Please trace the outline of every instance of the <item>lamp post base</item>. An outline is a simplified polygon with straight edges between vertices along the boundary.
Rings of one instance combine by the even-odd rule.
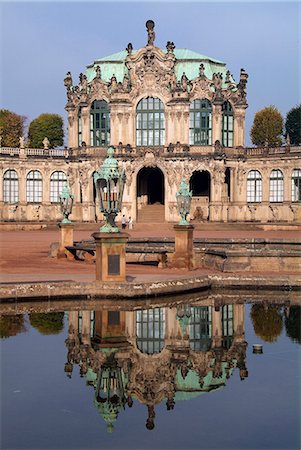
[[[117,232],[111,233],[97,232],[92,234],[96,244],[96,281],[107,282],[124,282],[126,279],[126,256],[125,249],[129,236],[129,234]]]
[[[70,222],[68,223],[67,223],[62,222],[57,225],[60,229],[60,239],[59,246],[57,254],[57,258],[63,258],[74,259],[73,255],[65,248],[68,246],[73,246],[73,242],[74,224]]]
[[[169,259],[169,267],[174,268],[181,268],[191,270],[195,269],[195,256],[193,248],[193,234],[194,226],[189,224],[190,225],[182,225],[178,224],[174,226],[175,234],[175,251]]]

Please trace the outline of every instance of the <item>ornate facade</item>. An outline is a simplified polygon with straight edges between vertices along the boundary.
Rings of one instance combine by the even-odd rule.
[[[103,161],[108,145],[116,147],[116,155],[127,176],[122,213],[132,217],[136,221],[178,221],[175,199],[182,177],[189,181],[193,195],[191,218],[197,221],[234,222],[254,221],[265,222],[301,222],[301,180],[300,147],[262,148],[244,148],[247,74],[242,68],[238,84],[224,63],[186,49],[177,49],[173,42],[168,42],[164,50],[155,46],[154,22],[147,21],[147,45],[135,51],[130,42],[124,51],[102,58],[87,66],[86,72],[79,75],[79,82],[76,86],[69,71],[64,81],[67,93],[68,135],[68,148],[64,150],[48,149],[46,140],[44,149],[28,149],[21,137],[19,149],[1,148],[1,188],[2,220],[17,221],[46,221],[59,219],[58,195],[66,179],[76,198],[71,220],[92,222],[100,219],[97,209],[93,184],[93,173]]]
[[[137,401],[145,406],[146,427],[151,430],[155,425],[155,412],[157,405],[164,401],[168,411],[172,410],[177,402],[189,399],[224,387],[234,370],[238,370],[241,381],[248,377],[246,358],[247,343],[245,339],[244,304],[227,304],[216,308],[213,300],[198,305],[180,304],[175,307],[158,308],[133,311],[90,311],[70,312],[68,317],[67,360],[65,366],[65,372],[70,379],[74,370],[79,371],[81,376],[85,377],[87,384],[95,390],[94,404],[107,425],[108,432],[112,432],[119,413]]]

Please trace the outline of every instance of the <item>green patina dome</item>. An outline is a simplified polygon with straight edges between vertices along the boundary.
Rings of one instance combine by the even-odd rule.
[[[187,49],[175,48],[174,53],[176,58],[175,73],[178,81],[180,80],[184,71],[189,80],[199,77],[199,67],[201,63],[204,65],[204,73],[207,78],[211,80],[214,73],[222,73],[224,83],[226,76],[227,68],[225,63],[223,62]],[[128,72],[124,62],[127,56],[127,51],[125,50],[96,60],[92,64],[88,65],[86,70],[86,74],[88,82],[92,81],[96,73],[95,69],[99,64],[101,71],[101,77],[103,80],[109,82],[114,73],[118,82],[122,82],[124,75]],[[232,75],[230,78],[231,82],[234,82]],[[133,50],[132,54],[137,53],[137,50]],[[161,50],[166,54],[166,50]]]

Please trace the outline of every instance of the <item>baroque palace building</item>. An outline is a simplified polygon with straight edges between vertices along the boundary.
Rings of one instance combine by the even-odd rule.
[[[167,42],[166,49],[155,47],[154,21],[146,22],[147,34],[147,45],[135,51],[130,42],[124,51],[99,59],[87,66],[86,71],[79,76],[79,85],[74,85],[70,71],[64,81],[67,93],[68,145],[66,149],[50,149],[46,138],[43,149],[27,148],[21,136],[19,148],[0,147],[1,169],[0,183],[1,221],[55,221],[60,220],[59,195],[66,180],[76,198],[71,218],[75,221],[93,222],[102,218],[97,208],[92,176],[102,163],[109,145],[114,146],[116,156],[127,177],[123,200],[123,213],[139,222],[178,221],[176,194],[183,176],[189,182],[192,195],[191,220],[196,221],[227,222],[279,222],[301,223],[301,178],[300,147],[285,146],[277,148],[244,148],[247,73],[241,68],[239,82],[235,81],[225,63],[189,50],[176,48],[173,42]]]

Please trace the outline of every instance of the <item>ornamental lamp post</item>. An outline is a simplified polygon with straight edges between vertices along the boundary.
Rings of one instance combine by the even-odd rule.
[[[61,211],[63,215],[63,219],[61,223],[64,224],[68,224],[72,222],[68,219],[68,218],[72,211],[73,204],[74,200],[74,196],[71,192],[67,183],[65,183],[62,190],[61,194],[59,196]]]
[[[60,229],[60,241],[58,250],[57,255],[58,258],[63,258],[74,259],[74,257],[70,251],[66,247],[73,247],[73,235],[74,225],[68,218],[72,211],[73,204],[74,200],[74,196],[71,192],[67,183],[65,183],[62,190],[61,194],[59,195],[60,205],[61,211],[63,215],[63,219],[58,225]]]
[[[193,246],[193,234],[194,226],[187,221],[187,217],[190,211],[192,196],[192,191],[189,191],[189,187],[184,177],[181,182],[179,190],[176,194],[176,199],[178,212],[181,217],[179,223],[174,225],[175,235],[175,251],[169,258],[168,267],[186,269],[191,270],[195,268],[195,258]]]
[[[179,221],[178,225],[190,225],[189,221],[187,221],[187,217],[190,211],[192,195],[192,191],[189,191],[189,187],[187,183],[185,178],[183,178],[178,192],[176,193],[177,209],[180,216],[181,216],[181,220]]]
[[[107,233],[118,233],[119,229],[115,222],[116,217],[121,210],[123,193],[126,177],[125,172],[118,169],[118,162],[114,157],[114,147],[109,147],[107,151],[107,156],[99,170],[94,175],[94,183],[99,205],[100,212],[104,215],[106,223],[100,228],[100,232]]]

